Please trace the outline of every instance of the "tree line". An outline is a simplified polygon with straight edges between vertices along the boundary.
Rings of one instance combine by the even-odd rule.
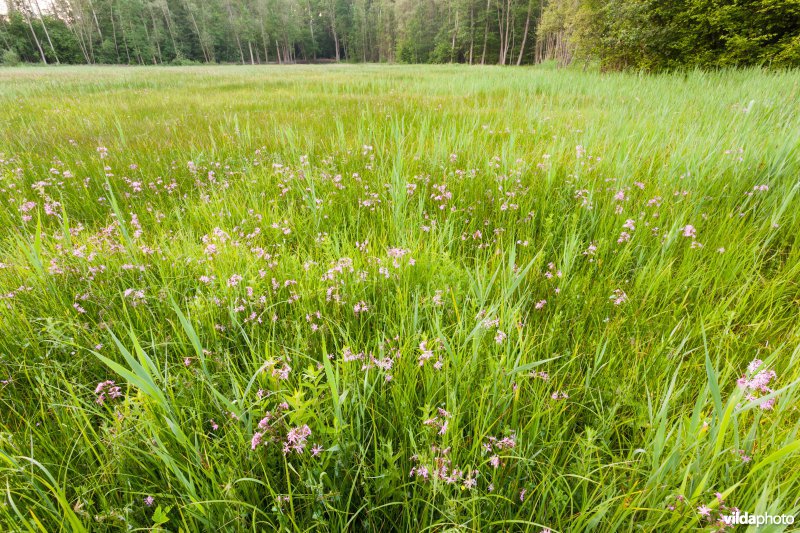
[[[602,69],[634,69],[655,70],[701,67],[749,66],[800,67],[800,0],[238,0],[6,0],[5,14],[0,17],[0,50],[4,63],[37,62],[52,64],[91,64],[288,63],[332,61],[524,65],[554,60],[561,64],[598,62]]]

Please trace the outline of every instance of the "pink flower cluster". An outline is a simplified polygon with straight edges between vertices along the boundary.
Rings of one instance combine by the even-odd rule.
[[[307,444],[307,439],[312,433],[308,425],[304,425],[300,427],[295,427],[288,432],[286,438],[283,449],[284,454],[288,454],[292,451],[299,454],[302,454]]]
[[[424,425],[431,426],[438,428],[438,435],[443,435],[447,432],[449,425],[448,419],[452,416],[449,412],[441,408],[438,409],[439,416],[428,419],[423,422]]]
[[[119,398],[122,396],[121,388],[115,384],[116,383],[111,380],[99,382],[95,390],[95,395],[97,395],[96,402],[98,404],[103,405],[107,399],[112,400]]]
[[[500,457],[497,452],[507,449],[512,449],[516,447],[516,435],[512,433],[511,435],[500,439],[489,435],[486,440],[482,445],[483,451],[488,454],[492,454],[489,459],[489,462],[493,469],[498,469],[501,465]]]
[[[430,467],[424,464],[419,464],[411,468],[410,477],[415,477],[424,481],[428,481],[431,479],[436,479],[452,485],[460,482],[463,489],[474,489],[477,485],[477,478],[479,475],[479,470],[464,470],[457,467],[453,467],[451,459],[448,456],[451,450],[450,448],[440,449],[434,446],[432,450],[435,455],[432,460],[432,464]],[[411,457],[412,461],[419,462],[419,459],[416,455]]]
[[[748,366],[747,373],[737,380],[738,387],[743,390],[746,394],[745,398],[749,401],[757,400],[761,394],[768,394],[775,391],[768,386],[772,380],[777,378],[776,373],[772,370],[763,369],[759,371],[764,362],[759,359],[754,359]],[[760,408],[764,410],[773,410],[776,399],[773,397],[760,404]]]

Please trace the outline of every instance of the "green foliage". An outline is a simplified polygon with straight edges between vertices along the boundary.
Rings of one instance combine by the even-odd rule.
[[[555,33],[563,35],[573,53],[599,59],[603,68],[616,70],[628,68],[650,70],[760,66],[800,67],[796,54],[797,40],[800,36],[800,2],[796,0],[748,0],[719,2],[708,0],[679,0],[672,2],[652,0],[555,0],[548,4],[540,29],[540,39]]]
[[[178,56],[169,63],[174,66],[186,66],[199,65],[199,62],[185,57],[181,55]]]
[[[398,45],[397,52],[396,51],[397,60],[401,63],[412,64],[418,62],[417,57],[415,50],[414,44],[409,40],[402,40]]]
[[[0,56],[0,64],[7,66],[18,66],[21,60],[18,53],[14,50],[4,50]]]

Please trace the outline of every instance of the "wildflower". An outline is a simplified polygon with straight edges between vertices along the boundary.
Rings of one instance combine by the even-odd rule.
[[[682,228],[682,233],[684,237],[689,237],[693,238],[696,237],[696,228],[691,225],[687,225]]]
[[[253,434],[251,441],[251,449],[254,450],[262,443],[263,436],[263,432],[257,432]]]
[[[627,294],[621,289],[615,289],[613,293],[609,298],[609,299],[613,300],[614,305],[620,305],[628,300]]]
[[[748,401],[753,401],[758,399],[761,394],[768,394],[774,392],[769,386],[770,382],[778,377],[774,370],[759,370],[764,363],[759,359],[754,359],[748,366],[747,373],[737,380],[738,387],[743,390]],[[761,410],[773,410],[776,400],[774,397],[760,403]]]
[[[148,496],[144,498],[144,504],[149,507],[150,507],[154,504],[155,500],[153,496]]]
[[[539,300],[535,305],[535,309],[539,310],[543,308],[546,305],[547,301],[545,300]]]
[[[425,480],[427,480],[429,476],[429,471],[427,467],[425,466],[420,466],[413,469],[412,470],[412,475],[416,475],[416,477],[421,477]]]
[[[429,359],[433,357],[433,350],[427,347],[427,341],[422,341],[419,346],[419,348],[422,352],[418,359],[419,366],[423,366],[425,362]]]
[[[312,456],[316,457],[317,456],[323,451],[323,447],[319,444],[315,444],[312,448],[311,450]]]
[[[763,364],[763,361],[759,359],[754,359],[748,366],[748,372],[753,373]]]
[[[116,385],[114,381],[110,380],[98,383],[94,393],[97,395],[96,404],[103,405],[107,399],[113,400],[122,396],[121,389],[120,387]]]
[[[711,510],[711,509],[704,504],[697,508],[697,510],[700,515],[700,516],[704,516],[706,517],[710,516]]]
[[[285,363],[284,363],[282,368],[275,367],[272,372],[272,376],[280,380],[284,381],[288,379],[291,371],[291,367]]]
[[[521,502],[523,502],[527,491],[528,490],[523,488],[520,493],[519,496],[520,503]]]
[[[752,459],[750,456],[746,455],[746,454],[744,450],[740,450],[739,454],[740,456],[740,458],[743,463],[747,463],[751,461]]]
[[[302,453],[305,448],[307,439],[312,433],[308,425],[305,425],[301,427],[296,427],[292,429],[287,433],[285,446],[284,447],[284,452],[286,452],[290,449],[298,453]]]
[[[505,339],[507,338],[507,334],[503,332],[504,331],[498,329],[494,339],[497,344],[502,344]]]
[[[431,300],[433,304],[437,306],[441,306],[443,305],[443,301],[442,297],[443,295],[443,291],[441,290],[437,290]]]

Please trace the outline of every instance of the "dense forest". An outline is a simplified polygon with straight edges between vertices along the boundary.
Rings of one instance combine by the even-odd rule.
[[[800,66],[800,0],[289,0],[8,0],[0,18],[0,50],[2,63],[39,62],[50,64],[90,64],[287,63],[324,61],[487,64],[518,65],[554,60],[563,65],[571,63],[598,63],[602,69],[634,69],[653,70],[757,65],[779,67]]]

